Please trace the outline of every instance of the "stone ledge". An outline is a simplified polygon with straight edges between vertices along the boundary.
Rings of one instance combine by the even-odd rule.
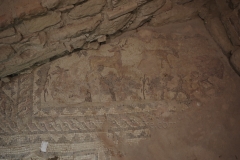
[[[138,7],[138,4],[135,2],[132,2],[128,3],[122,6],[120,6],[116,8],[115,8],[111,11],[107,11],[106,13],[110,21],[111,20],[112,20],[121,16],[130,12],[134,10]]]

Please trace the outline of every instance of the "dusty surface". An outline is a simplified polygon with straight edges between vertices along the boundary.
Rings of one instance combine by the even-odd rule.
[[[160,27],[142,27],[135,31],[127,32],[112,40],[107,44],[102,44],[98,50],[81,50],[70,55],[45,64],[28,73],[11,78],[9,82],[3,82],[0,92],[0,159],[81,159],[102,160],[109,159],[125,160],[141,159],[172,160],[180,159],[185,160],[217,160],[221,159],[228,160],[240,159],[240,128],[239,123],[240,103],[239,99],[240,89],[240,78],[233,70],[221,50],[206,30],[202,21],[198,18],[184,23],[175,23]],[[47,153],[40,152],[41,141],[49,142]]]
[[[0,76],[1,80],[8,76],[18,75],[28,69],[31,69],[47,62],[65,55],[71,54],[78,50],[85,49],[97,49],[101,43],[107,43],[108,39],[127,31],[134,30],[147,23],[151,26],[157,27],[177,22],[184,22],[199,17],[203,20],[204,24],[210,34],[226,56],[230,59],[233,67],[237,74],[240,74],[239,66],[240,62],[237,56],[232,53],[240,47],[240,25],[239,21],[240,15],[240,4],[238,0],[143,0],[37,0],[33,1],[29,0],[0,0]]]

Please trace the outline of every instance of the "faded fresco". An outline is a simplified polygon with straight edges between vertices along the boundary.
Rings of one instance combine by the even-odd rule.
[[[0,143],[0,159],[44,159],[55,156],[61,159],[107,160],[114,159],[127,159],[128,155],[126,150],[129,146],[141,148],[141,143],[156,138],[153,133],[157,131],[178,133],[179,127],[187,127],[186,123],[180,122],[181,116],[185,112],[194,108],[203,107],[207,108],[211,100],[231,99],[231,103],[238,105],[236,100],[232,99],[230,93],[239,93],[240,79],[232,70],[217,44],[211,39],[200,20],[193,20],[183,24],[177,23],[162,27],[142,27],[113,39],[107,44],[101,44],[99,50],[83,50],[77,51],[72,54],[37,67],[29,73],[13,77],[10,82],[3,85],[0,91]],[[42,141],[48,141],[47,153],[41,153],[39,149]],[[199,131],[189,130],[189,134],[205,134],[200,128]],[[233,86],[228,89],[223,86],[228,82]]]

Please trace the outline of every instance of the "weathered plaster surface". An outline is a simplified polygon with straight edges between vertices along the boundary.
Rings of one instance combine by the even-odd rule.
[[[170,24],[160,27],[152,27],[146,26],[123,34],[114,38],[108,44],[101,44],[97,50],[91,49],[76,51],[71,54],[40,66],[27,73],[11,78],[9,82],[3,83],[0,92],[0,143],[0,159],[44,159],[56,157],[63,159],[156,159],[220,159],[233,159],[240,156],[238,151],[240,146],[239,110],[240,101],[238,97],[240,90],[240,78],[232,69],[222,51],[209,34],[200,19],[195,19],[187,22]],[[46,153],[40,152],[40,146],[42,141],[50,142]]]

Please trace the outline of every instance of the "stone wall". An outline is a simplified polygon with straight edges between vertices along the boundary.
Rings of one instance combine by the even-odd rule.
[[[240,1],[236,0],[222,0],[218,1],[208,1],[199,11],[199,16],[204,20],[205,24],[206,27],[212,36],[213,38],[222,49],[224,54],[230,59],[230,63],[235,71],[236,71],[239,76],[240,74],[240,52],[239,54],[240,38],[239,40],[240,34]]]
[[[240,54],[238,48],[240,44],[239,36],[240,32],[239,20],[240,6],[238,0],[228,0],[226,3],[225,0],[136,0],[64,0],[15,0],[11,1],[3,0],[0,3],[0,76],[1,78],[22,73],[32,67],[39,65],[75,51],[90,49],[98,49],[99,45],[108,42],[113,37],[123,32],[136,29],[140,26],[146,23],[151,26],[157,26],[175,22],[186,21],[199,16],[204,20],[206,27],[211,34],[213,38],[219,45],[230,60],[233,67],[238,73],[240,72],[239,55]]]

